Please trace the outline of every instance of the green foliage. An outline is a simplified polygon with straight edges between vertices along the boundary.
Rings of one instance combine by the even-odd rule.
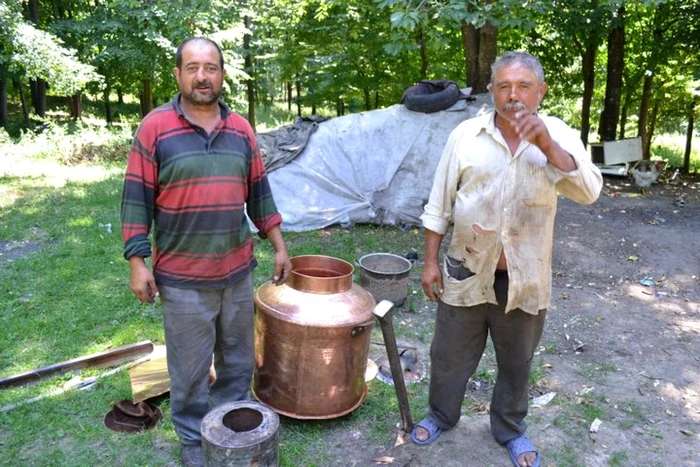
[[[54,35],[48,32],[37,28],[23,20],[19,11],[11,9],[5,0],[1,0],[0,5],[0,42],[2,46],[0,53],[0,64],[5,63],[9,72],[16,75],[22,75],[29,79],[44,79],[50,86],[51,92],[60,95],[72,95],[85,87],[87,83],[100,80],[101,76],[95,72],[94,67],[80,62],[73,51],[62,46],[62,41]]]
[[[685,135],[676,135],[666,134],[660,136],[654,140],[651,149],[651,156],[652,160],[661,160],[666,161],[666,169],[679,168],[683,168],[686,139]],[[692,144],[689,172],[696,173],[700,172],[700,137],[695,137]]]

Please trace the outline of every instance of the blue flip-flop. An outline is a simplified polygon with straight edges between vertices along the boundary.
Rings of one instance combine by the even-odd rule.
[[[532,467],[539,467],[540,463],[540,455],[537,449],[525,434],[520,435],[520,436],[509,441],[505,444],[509,451],[511,461],[515,467],[521,467],[518,463],[518,458],[523,454],[529,452],[536,452],[536,457]]]
[[[410,436],[413,443],[420,445],[427,445],[432,443],[442,434],[442,429],[437,426],[428,416],[414,426]],[[429,432],[430,436],[427,440],[421,440],[417,438],[416,431],[419,426]]]

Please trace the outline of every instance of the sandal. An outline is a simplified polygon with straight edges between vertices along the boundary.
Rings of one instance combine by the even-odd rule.
[[[414,427],[411,433],[411,439],[415,444],[422,445],[428,445],[434,442],[442,433],[442,429],[435,425],[431,418],[427,417],[414,426]],[[429,438],[425,440],[421,440],[417,438],[417,434],[416,430],[419,426],[429,432]]]
[[[532,467],[539,467],[540,463],[540,455],[536,448],[525,434],[523,434],[509,441],[505,444],[509,451],[511,461],[515,467],[519,467],[518,458],[525,453],[530,452],[536,452],[536,457]]]

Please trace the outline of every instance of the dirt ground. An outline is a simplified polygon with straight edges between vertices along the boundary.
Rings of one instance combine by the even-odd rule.
[[[643,195],[628,179],[608,178],[601,199],[591,206],[581,206],[561,198],[556,226],[553,268],[553,297],[536,362],[537,381],[532,388],[528,434],[541,451],[544,466],[700,466],[700,182],[699,178],[659,182]],[[488,407],[493,379],[473,377],[466,395],[470,403],[457,427],[428,447],[405,444],[398,446],[377,446],[368,441],[362,430],[351,433],[329,433],[328,455],[342,465],[459,466],[510,466],[508,452],[494,441],[489,432]],[[435,316],[435,305],[422,299],[421,293],[412,296],[414,312],[398,311],[397,327],[410,320],[412,326],[425,326]],[[427,361],[428,345],[415,341],[420,356]],[[420,291],[419,272],[411,275],[411,286]],[[557,394],[549,403],[535,398],[552,393]],[[413,409],[413,418],[416,422],[424,415]],[[487,350],[486,367],[493,367]]]

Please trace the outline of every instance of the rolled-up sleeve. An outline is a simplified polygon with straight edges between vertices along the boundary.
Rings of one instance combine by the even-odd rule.
[[[549,177],[556,185],[557,193],[581,204],[591,204],[597,200],[602,188],[603,180],[599,169],[592,162],[590,156],[581,142],[578,132],[570,128],[562,121],[553,117],[547,117],[546,124],[550,133],[558,144],[575,159],[577,170],[566,172],[549,165]]]

